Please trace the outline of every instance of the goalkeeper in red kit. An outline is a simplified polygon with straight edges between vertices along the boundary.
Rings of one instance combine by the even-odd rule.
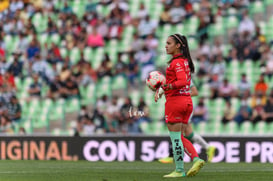
[[[176,177],[193,176],[197,174],[204,164],[204,160],[200,159],[195,149],[190,141],[183,137],[185,132],[188,125],[189,119],[193,110],[193,105],[190,92],[191,74],[194,73],[194,65],[191,58],[187,41],[186,37],[179,34],[175,34],[168,37],[165,48],[167,53],[168,54],[172,55],[172,59],[168,62],[168,66],[166,70],[166,84],[162,85],[161,88],[158,88],[155,95],[155,101],[159,100],[160,94],[160,90],[164,90],[165,95],[166,99],[165,108],[165,119],[169,132],[172,144],[173,152],[173,156],[176,167],[174,171],[167,175],[164,175],[164,177]],[[184,168],[184,164],[183,160],[184,156],[184,148],[187,153],[190,154],[193,159],[194,163],[191,169],[186,174]]]

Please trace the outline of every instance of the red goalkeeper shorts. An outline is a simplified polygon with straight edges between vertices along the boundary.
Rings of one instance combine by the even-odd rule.
[[[193,110],[193,105],[192,100],[190,96],[175,96],[173,97],[168,97],[166,102],[165,105],[165,119],[166,123],[181,123],[188,124],[189,120]]]

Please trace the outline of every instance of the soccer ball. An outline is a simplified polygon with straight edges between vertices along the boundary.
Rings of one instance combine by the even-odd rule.
[[[159,71],[152,71],[152,73],[151,71],[146,79],[146,84],[151,90],[155,91],[163,84],[165,84],[166,80],[165,76]]]

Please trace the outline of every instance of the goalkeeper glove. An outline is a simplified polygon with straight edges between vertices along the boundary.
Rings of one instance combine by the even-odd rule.
[[[161,87],[157,89],[155,95],[155,102],[157,102],[157,100],[161,98],[164,93],[164,91]]]

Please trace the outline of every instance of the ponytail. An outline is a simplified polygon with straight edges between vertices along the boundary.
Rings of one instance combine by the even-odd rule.
[[[185,54],[185,55],[188,60],[189,66],[191,70],[191,73],[194,73],[195,72],[195,68],[191,57],[188,44],[187,39],[183,34],[182,38],[182,42],[183,42],[185,46],[182,46],[182,49]]]

